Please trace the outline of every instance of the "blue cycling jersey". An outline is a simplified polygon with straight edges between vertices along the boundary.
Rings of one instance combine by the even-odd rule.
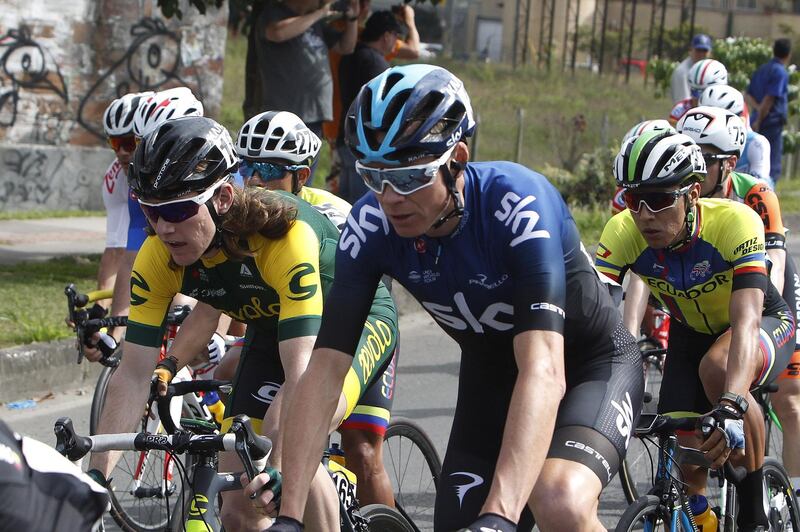
[[[526,330],[555,331],[564,335],[567,349],[573,344],[587,350],[594,344],[585,342],[593,337],[604,344],[620,319],[607,287],[600,278],[583,248],[575,222],[559,193],[543,176],[515,163],[505,162],[468,163],[464,172],[464,214],[453,234],[439,238],[426,237],[406,238],[397,235],[372,192],[361,198],[353,208],[341,235],[337,255],[335,279],[326,307],[317,344],[352,354],[380,275],[387,274],[403,285],[452,338],[461,344],[464,349],[487,340],[497,347],[510,347],[513,335]]]
[[[129,190],[128,198],[129,224],[127,243],[126,246],[126,251],[139,251],[143,244],[147,236],[145,230],[147,227],[147,220],[137,200]]]

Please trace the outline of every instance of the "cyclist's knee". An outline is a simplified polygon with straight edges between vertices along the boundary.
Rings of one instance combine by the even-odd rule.
[[[256,513],[252,505],[244,496],[241,491],[234,491],[223,494],[223,503],[220,510],[220,516],[224,529],[231,532],[253,532],[263,530],[266,526],[263,517]]]
[[[544,466],[530,499],[537,522],[547,529],[580,530],[591,530],[596,519],[597,499],[602,488],[600,481],[590,469],[578,463],[568,463],[560,460],[556,467]]]
[[[372,432],[356,430],[342,430],[342,445],[345,452],[348,465],[351,469],[357,470],[364,475],[372,475],[382,470],[382,454],[381,454],[383,439],[381,435]]]

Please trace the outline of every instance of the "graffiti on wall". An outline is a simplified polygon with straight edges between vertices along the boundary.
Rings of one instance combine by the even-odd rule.
[[[9,127],[15,124],[21,103],[20,96],[24,91],[41,92],[39,91],[55,93],[64,103],[68,102],[68,91],[59,67],[52,55],[32,38],[30,28],[25,25],[10,30],[0,38],[0,86],[0,127]],[[63,112],[63,104],[61,110],[54,110],[55,113]]]
[[[180,36],[168,29],[160,19],[144,18],[132,26],[130,33],[133,39],[125,54],[100,77],[81,100],[78,112],[78,122],[85,128],[97,136],[103,139],[103,131],[85,116],[85,107],[101,90],[102,85],[108,82],[112,76],[116,78],[116,93],[118,97],[130,92],[157,90],[168,82],[175,81],[182,85],[189,85],[180,75],[182,64]],[[203,91],[198,77],[194,85],[197,96],[202,99]]]
[[[0,186],[0,208],[18,210],[47,208],[52,209],[84,209],[97,208],[97,198],[99,191],[98,178],[87,169],[90,165],[85,165],[85,159],[75,152],[57,148],[29,149],[10,148],[0,151],[0,173],[4,178]]]

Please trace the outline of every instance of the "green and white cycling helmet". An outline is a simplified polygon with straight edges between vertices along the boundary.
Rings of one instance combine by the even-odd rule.
[[[742,119],[730,111],[718,107],[702,106],[691,109],[681,118],[676,127],[679,132],[692,138],[698,146],[713,146],[722,154],[740,157],[744,148],[746,139],[746,128]]]
[[[646,120],[639,123],[632,127],[623,137],[621,145],[624,145],[626,141],[633,137],[638,136],[645,132],[652,131],[668,131],[673,133],[677,132],[668,121],[664,119],[654,119],[652,120]]]
[[[165,121],[183,117],[198,116],[202,117],[204,113],[203,105],[194,95],[189,87],[177,87],[158,92],[139,105],[134,117],[133,126],[134,135],[141,138],[158,128]]]
[[[688,76],[688,84],[694,96],[699,96],[700,93],[708,87],[715,85],[727,85],[728,81],[728,73],[726,67],[719,61],[712,59],[704,59],[697,62],[690,68]]]
[[[717,85],[706,88],[699,97],[698,102],[698,106],[708,106],[721,108],[730,111],[740,117],[744,111],[744,97],[740,91],[732,87],[725,85]]]
[[[614,162],[614,174],[617,185],[624,188],[651,188],[681,185],[692,180],[700,182],[704,180],[706,173],[706,166],[699,146],[687,135],[666,131],[648,131],[639,136],[633,137],[624,143]]]
[[[239,157],[251,160],[266,160],[275,159],[288,161],[294,164],[310,165],[319,153],[321,146],[321,140],[298,116],[293,113],[285,111],[267,111],[254,116],[241,127],[236,142],[236,152]]]

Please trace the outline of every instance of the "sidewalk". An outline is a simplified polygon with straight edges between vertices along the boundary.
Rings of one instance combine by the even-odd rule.
[[[101,254],[105,246],[105,217],[76,217],[49,219],[0,221],[0,264],[10,264],[25,261],[40,261],[63,255]]]

